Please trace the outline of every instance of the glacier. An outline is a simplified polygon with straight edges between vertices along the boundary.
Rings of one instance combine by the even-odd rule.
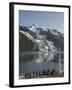
[[[43,28],[35,24],[31,25],[33,26],[27,26],[27,32],[24,27],[24,30],[21,30],[20,28],[19,32],[21,32],[23,34],[34,43],[34,47],[36,48],[37,47],[39,51],[46,51],[46,52],[50,51],[54,52],[58,51],[57,47],[55,46],[53,41],[48,40],[47,38],[49,35],[58,36],[62,34],[54,29],[49,29]],[[33,34],[32,36],[29,32],[30,32],[30,31],[37,36],[36,37],[35,39]],[[25,25],[25,27],[26,27],[26,26]]]

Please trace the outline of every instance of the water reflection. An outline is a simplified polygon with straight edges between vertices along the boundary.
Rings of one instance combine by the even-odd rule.
[[[58,75],[60,72],[64,72],[64,54],[61,52],[53,53],[55,52],[22,52],[24,53],[20,53],[19,60],[19,75],[22,79],[23,76],[23,79],[25,75],[26,75],[31,78],[32,77],[33,77],[35,73],[35,77],[37,76],[40,77],[38,76],[42,77],[45,76],[43,77],[48,77],[47,74],[48,72],[52,73],[56,72],[54,78],[56,76],[60,76]],[[63,76],[65,75],[60,75]]]
[[[30,62],[43,63],[45,61],[54,60],[54,56],[58,53],[50,52],[49,53],[43,52],[23,52],[25,53],[20,53],[20,57],[18,58],[20,58],[20,62],[23,62],[21,63],[26,62]],[[57,58],[58,58],[58,57],[57,56]]]

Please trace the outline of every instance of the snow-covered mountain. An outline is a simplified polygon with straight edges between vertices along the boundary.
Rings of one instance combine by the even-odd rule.
[[[38,51],[51,51],[56,52],[57,51],[59,47],[63,49],[64,42],[63,41],[64,38],[62,33],[59,32],[55,29],[53,29],[43,28],[35,24],[31,25],[33,26],[23,26],[25,27],[21,26],[19,28],[20,35],[21,34],[25,36],[25,37],[33,43],[33,50]],[[24,39],[26,38],[23,38],[22,42],[24,42],[25,40]],[[28,41],[26,41],[25,44],[28,44],[26,42]],[[19,46],[24,47],[22,45]],[[23,36],[19,37],[22,38],[22,37]]]

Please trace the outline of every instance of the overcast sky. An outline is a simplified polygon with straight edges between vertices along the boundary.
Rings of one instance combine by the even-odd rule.
[[[42,27],[50,29],[56,29],[61,32],[63,33],[64,31],[64,13],[62,12],[53,12],[39,11],[32,11],[20,10],[19,13],[19,25],[28,26],[29,25],[36,24]]]

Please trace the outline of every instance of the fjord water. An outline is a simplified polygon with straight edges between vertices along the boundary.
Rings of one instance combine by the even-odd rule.
[[[60,71],[64,72],[64,53],[62,52],[56,52],[58,53],[52,52],[20,52],[19,57],[19,76],[23,76],[29,73],[37,72],[41,72],[42,74],[43,71],[52,70],[53,69],[60,72]]]

